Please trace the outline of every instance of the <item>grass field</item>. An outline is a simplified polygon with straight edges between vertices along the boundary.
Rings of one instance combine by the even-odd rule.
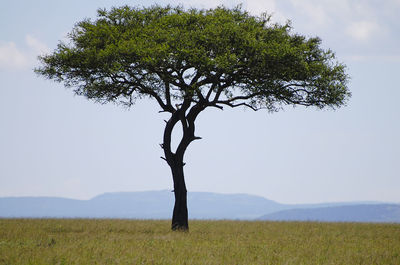
[[[160,221],[65,219],[0,219],[0,264],[150,264],[317,264],[400,264],[400,224],[317,223],[299,222],[253,222],[231,221],[192,221],[189,233],[169,231],[170,221]]]

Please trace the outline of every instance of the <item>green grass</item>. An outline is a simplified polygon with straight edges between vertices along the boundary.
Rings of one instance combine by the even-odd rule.
[[[178,232],[170,232],[170,221],[103,220],[75,219],[0,219],[0,264],[135,264],[304,264],[400,264],[400,224],[319,223],[307,222],[253,222],[231,221],[190,221],[190,233]]]

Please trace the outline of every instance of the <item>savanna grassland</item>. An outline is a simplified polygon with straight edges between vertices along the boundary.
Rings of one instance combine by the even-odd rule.
[[[400,264],[400,224],[327,223],[305,222],[256,222],[234,221],[191,221],[189,233],[170,231],[170,221],[109,220],[89,219],[0,219],[0,264],[150,264],[317,264]]]

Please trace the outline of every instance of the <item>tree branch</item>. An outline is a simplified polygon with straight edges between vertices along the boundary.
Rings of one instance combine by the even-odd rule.
[[[190,109],[188,114],[185,117],[185,122],[186,120],[188,126],[186,128],[183,133],[182,139],[177,148],[176,153],[177,157],[182,160],[186,149],[191,142],[195,140],[202,139],[199,137],[194,135],[195,131],[195,121],[199,113],[207,107],[208,106],[201,103],[197,103]]]
[[[248,104],[249,103],[241,102],[243,103],[234,104],[227,102],[219,102],[219,104],[223,104],[233,108],[241,106],[245,106],[253,110],[253,111],[257,111],[261,109],[259,108],[257,108]]]
[[[172,107],[171,100],[170,90],[170,86],[169,82],[165,82],[164,80],[165,86],[165,91],[166,105],[167,105]]]
[[[197,82],[202,75],[197,71],[195,75],[192,79],[190,83],[190,86],[192,86],[197,83]]]
[[[206,96],[206,100],[209,101],[209,97],[210,98],[212,93],[214,90],[216,86],[216,83],[213,83],[210,88]]]
[[[223,110],[223,107],[216,104],[211,103],[206,106],[213,107]]]
[[[229,103],[233,103],[234,101],[241,100],[247,100],[259,95],[261,95],[261,93],[257,92],[258,93],[254,93],[244,96],[238,96],[230,98],[226,100],[223,100],[217,101],[214,103],[220,104]]]

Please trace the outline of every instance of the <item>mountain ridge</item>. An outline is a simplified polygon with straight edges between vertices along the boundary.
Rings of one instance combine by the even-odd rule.
[[[386,223],[400,223],[400,204],[362,204],[360,205],[347,205],[330,207],[290,209],[267,214],[258,218],[259,220],[272,221],[307,221],[330,222],[363,222]]]
[[[82,200],[58,197],[39,196],[13,197],[0,197],[0,218],[42,218],[46,217],[55,218],[121,218],[144,219],[170,219],[172,214],[174,195],[168,190],[162,190],[158,191],[122,192],[112,192],[100,194],[88,200]],[[251,195],[243,193],[229,194],[224,194],[208,192],[189,192],[188,197],[189,219],[222,219],[245,220],[259,220],[268,215],[291,210],[297,210],[300,215],[305,213],[299,213],[306,209],[332,208],[353,205],[383,205],[386,203],[372,202],[351,202],[308,204],[282,204],[257,195]]]

